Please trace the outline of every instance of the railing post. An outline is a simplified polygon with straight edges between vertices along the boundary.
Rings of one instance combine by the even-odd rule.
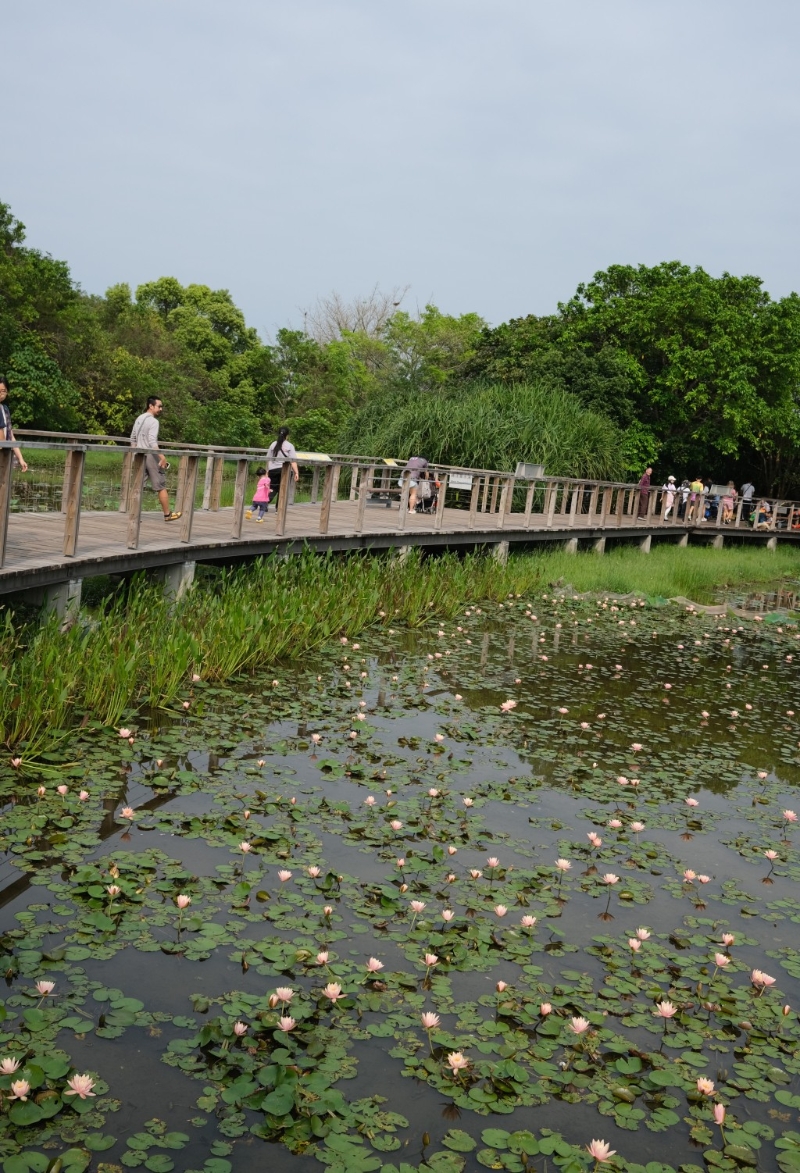
[[[482,512],[486,512],[488,499],[490,478],[488,474],[483,477],[484,485],[480,510]]]
[[[337,463],[327,467],[325,479],[322,504],[320,514],[319,530],[320,534],[327,534],[329,526],[331,509],[337,498],[338,486],[341,466]]]
[[[138,549],[139,539],[146,453],[142,451],[135,451],[131,453],[132,459],[128,498],[128,512],[127,545],[130,549]]]
[[[4,565],[12,484],[13,462],[14,457],[13,448],[0,448],[0,568]]]
[[[738,500],[734,528],[738,529],[740,525],[743,510],[744,506],[744,499],[740,496]]]
[[[65,524],[63,546],[63,553],[65,557],[71,557],[75,555],[77,545],[81,510],[81,498],[85,458],[85,449],[72,449],[67,452],[65,464],[65,483],[67,487],[67,497],[65,515]]]
[[[234,496],[233,515],[233,523],[231,533],[232,538],[240,538],[242,528],[249,467],[249,462],[247,458],[242,458],[237,461],[237,467]]]
[[[175,499],[175,509],[182,512],[184,509],[184,498],[187,470],[188,456],[185,454],[180,457],[179,462],[177,483]]]
[[[68,508],[70,482],[70,478],[72,470],[71,455],[73,450],[69,449],[65,453],[64,469],[62,481],[61,513],[66,515]]]
[[[125,452],[123,460],[121,474],[121,486],[120,493],[119,512],[124,513],[128,511],[129,490],[133,452],[129,450]]]
[[[569,518],[569,526],[574,528],[577,512],[577,503],[579,491],[579,486],[575,486],[570,493]]]
[[[220,507],[224,467],[224,457],[218,456],[213,458],[214,465],[212,478],[210,500],[209,507],[210,511],[219,511]]]
[[[213,472],[214,472],[214,459],[210,451],[206,454],[206,463],[204,479],[204,486],[201,510],[208,511],[210,506]]]
[[[183,472],[183,483],[179,509],[182,514],[181,523],[180,539],[183,544],[191,541],[191,537],[200,457],[199,453],[191,453],[181,458],[181,463],[186,462]]]
[[[532,505],[536,487],[536,481],[531,481],[528,486],[525,499],[524,518],[525,529],[529,529],[531,524]]]
[[[589,512],[590,524],[594,525],[596,517],[599,492],[599,485],[595,485],[590,495]]]
[[[312,504],[316,504],[318,500],[320,469],[319,465],[315,463],[312,473],[312,479],[310,503]]]
[[[364,519],[367,498],[369,494],[372,474],[374,470],[370,469],[362,469],[359,481],[359,487],[356,514],[356,519],[355,534],[362,534]]]
[[[359,483],[360,476],[359,475],[361,471],[357,465],[354,465],[352,469],[351,482],[349,497],[350,502],[355,501]]]
[[[439,532],[442,528],[448,479],[448,473],[442,473],[440,479],[440,484],[434,523],[434,529]]]
[[[658,490],[651,488],[648,495],[648,504],[646,520],[650,521],[654,513]]]
[[[552,528],[553,525],[558,493],[558,486],[556,482],[551,482],[548,489],[549,499],[547,504],[546,525],[547,528]]]
[[[500,483],[499,477],[492,477],[492,482],[491,499],[489,509],[489,513],[494,514],[497,507],[497,500]]]
[[[481,483],[481,477],[478,475],[474,475],[471,492],[468,524],[470,528],[474,528],[477,520]]]
[[[399,529],[404,530],[407,524],[407,519],[409,515],[408,505],[410,494],[410,475],[405,475],[403,479],[400,498],[400,506]]]
[[[283,536],[285,531],[286,515],[288,504],[290,478],[292,475],[291,463],[286,459],[281,468],[281,478],[280,483],[275,532],[275,536]]]
[[[624,510],[625,506],[625,489],[620,486],[617,490],[616,513],[617,525],[621,527],[623,523]]]

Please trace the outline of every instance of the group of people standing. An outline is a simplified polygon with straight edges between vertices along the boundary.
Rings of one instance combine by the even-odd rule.
[[[688,523],[716,519],[720,516],[724,525],[735,521],[737,503],[741,495],[743,515],[749,516],[752,511],[755,488],[751,482],[745,482],[738,491],[733,481],[729,481],[723,492],[711,493],[713,483],[710,479],[704,480],[700,476],[691,481],[686,477],[679,486],[674,475],[670,475],[661,487],[660,517],[666,521],[675,511],[679,517]],[[650,511],[649,499],[652,491],[652,468],[648,467],[639,482],[640,499],[637,512],[639,517],[647,517]],[[770,511],[769,502],[762,502],[759,506],[759,512],[766,505],[766,512]]]

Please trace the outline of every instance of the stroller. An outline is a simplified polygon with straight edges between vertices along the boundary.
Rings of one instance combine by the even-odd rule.
[[[422,470],[419,474],[419,479],[417,491],[417,499],[416,512],[426,514],[436,513],[440,483],[428,470]]]

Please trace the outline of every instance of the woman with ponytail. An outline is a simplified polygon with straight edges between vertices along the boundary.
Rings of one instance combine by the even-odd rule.
[[[288,440],[289,431],[288,427],[283,426],[279,429],[276,441],[271,444],[267,451],[268,472],[270,483],[270,501],[275,503],[276,509],[284,464],[290,463],[295,480],[299,478],[299,472],[296,460],[296,451],[294,447]]]

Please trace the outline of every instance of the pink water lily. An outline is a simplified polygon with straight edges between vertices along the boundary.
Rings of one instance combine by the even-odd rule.
[[[96,1095],[92,1089],[95,1085],[95,1080],[88,1075],[75,1074],[68,1081],[68,1089],[64,1091],[63,1095],[76,1095],[82,1100]]]
[[[22,1079],[11,1083],[11,1090],[12,1094],[8,1097],[11,1100],[19,1100],[25,1102],[29,1095],[31,1090],[30,1085],[27,1080]],[[70,1094],[66,1092],[63,1094]]]
[[[188,894],[182,893],[175,898],[175,902],[179,910],[183,911],[192,903],[191,898]]]
[[[370,957],[366,965],[367,970],[371,973],[376,973],[384,968],[384,964],[378,959],[374,957]]]
[[[290,1016],[281,1016],[278,1021],[278,1029],[286,1033],[287,1033],[294,1029],[297,1020]]]
[[[586,1032],[590,1026],[590,1022],[581,1016],[575,1016],[571,1018],[569,1025],[569,1029],[575,1034],[579,1036]]]
[[[507,699],[500,705],[501,711],[505,712],[509,712],[516,708],[518,703],[515,699]]]
[[[616,1155],[616,1150],[612,1150],[609,1143],[602,1140],[593,1139],[587,1147],[587,1151],[597,1162],[604,1163],[608,1161],[614,1155]]]
[[[17,1071],[20,1065],[19,1060],[14,1057],[5,1056],[0,1062],[0,1074],[5,1076],[13,1074]]]
[[[653,1014],[666,1020],[674,1017],[677,1013],[677,1008],[670,1000],[663,1000],[657,1004]]]
[[[36,982],[36,988],[39,994],[43,997],[45,997],[51,994],[55,986],[55,982],[47,980],[40,980]]]
[[[237,1020],[233,1027],[234,1034],[238,1037],[243,1037],[247,1032],[248,1028],[247,1024]]]
[[[469,1059],[464,1056],[462,1052],[452,1052],[447,1057],[447,1063],[453,1073],[454,1074],[466,1068],[469,1064]]]
[[[343,996],[341,986],[337,983],[329,983],[322,989],[322,995],[328,999],[334,1004]]]
[[[714,1094],[715,1089],[715,1085],[713,1081],[705,1077],[701,1077],[697,1079],[696,1084],[697,1089],[702,1095],[710,1096]]]
[[[290,987],[277,987],[275,992],[279,1002],[288,1005],[294,996],[294,990]]]
[[[433,1030],[439,1026],[440,1022],[440,1018],[438,1014],[431,1012],[424,1012],[421,1016],[421,1021],[423,1028],[427,1031]]]

